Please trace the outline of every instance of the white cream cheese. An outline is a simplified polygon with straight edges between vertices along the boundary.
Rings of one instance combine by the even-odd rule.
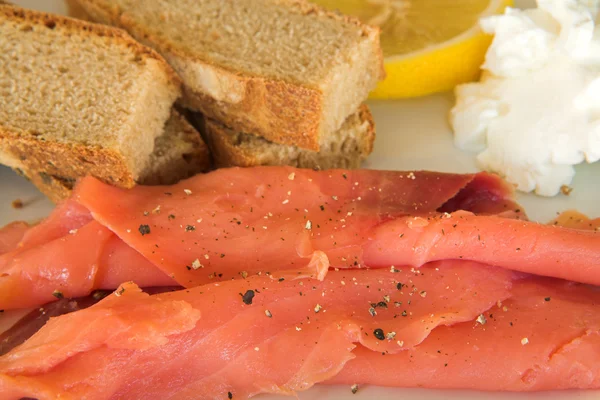
[[[600,0],[538,0],[538,8],[530,10],[507,9],[505,15],[489,17],[481,21],[482,29],[495,36],[487,53],[480,82],[462,85],[456,88],[456,104],[451,112],[450,119],[455,135],[455,144],[462,149],[479,152],[477,159],[481,167],[500,174],[522,191],[534,191],[540,195],[555,196],[563,185],[569,185],[574,175],[574,165],[584,161],[593,162],[600,160],[600,34],[595,28],[595,20],[600,4]]]

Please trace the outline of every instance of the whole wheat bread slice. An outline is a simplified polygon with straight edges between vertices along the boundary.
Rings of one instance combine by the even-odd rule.
[[[167,59],[183,79],[185,86],[184,105],[222,122],[236,131],[250,132],[274,142],[317,150],[328,135],[340,128],[348,116],[355,112],[384,74],[378,29],[364,25],[356,19],[328,12],[304,0],[181,0],[169,3],[158,0],[137,1],[123,0],[75,0],[94,20],[124,28],[140,41],[156,49]]]
[[[173,184],[180,180],[208,170],[211,166],[209,151],[200,134],[181,114],[173,110],[162,134],[155,139],[155,151],[150,155],[148,165],[141,173],[137,183],[149,185],[164,185]],[[6,138],[0,138],[0,160],[31,181],[43,193],[55,203],[69,197],[78,178],[83,176],[76,171],[56,167],[56,153],[45,152],[43,146],[22,147],[22,142],[16,142]],[[102,169],[102,164],[97,166]]]
[[[348,117],[340,129],[331,135],[329,142],[324,142],[318,152],[292,146],[277,144],[260,137],[237,132],[214,120],[205,119],[205,138],[211,150],[216,167],[225,167],[238,166],[245,167],[265,165],[287,165],[302,168],[325,169],[339,168],[348,169],[359,168],[362,161],[372,152],[375,135],[375,126],[370,112],[367,106],[363,104],[357,112]]]
[[[156,137],[161,135],[174,102],[180,94],[180,82],[175,73],[157,53],[141,45],[121,30],[49,14],[0,5],[0,63],[2,70],[0,77],[0,137],[14,147],[20,149],[19,157],[32,158],[34,154],[43,154],[47,157],[30,160],[40,172],[51,169],[66,176],[80,176],[90,173],[109,183],[127,187],[134,185],[148,165]],[[1,158],[10,160],[11,155],[3,154]]]

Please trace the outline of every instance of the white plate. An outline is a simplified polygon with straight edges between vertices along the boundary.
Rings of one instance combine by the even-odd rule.
[[[376,169],[411,170],[423,169],[449,172],[464,173],[477,171],[472,154],[461,152],[453,147],[451,133],[446,116],[453,102],[452,94],[442,94],[420,99],[370,103],[377,127],[377,138],[374,152],[364,167]],[[597,400],[600,396],[600,391],[523,394],[505,393],[491,393],[413,389],[395,389],[372,387],[362,387],[356,395],[352,395],[349,387],[319,386],[298,396],[302,399],[338,400],[402,399],[407,400],[511,400],[539,399],[558,400],[568,399]],[[600,164],[579,166],[573,186],[574,190],[569,197],[560,196],[550,199],[520,194],[519,199],[531,218],[540,221],[549,221],[559,212],[569,209],[576,209],[591,216],[600,216],[600,206],[596,201],[600,196],[600,183],[596,177],[600,176]],[[0,226],[14,220],[33,220],[46,216],[53,207],[31,184],[8,169],[0,166]],[[61,0],[15,0],[14,2],[27,7],[60,13],[66,12]],[[17,198],[25,201],[26,207],[17,211],[11,207],[11,202]],[[264,400],[289,399],[277,396],[260,396]],[[532,0],[526,0],[520,4],[530,5]]]

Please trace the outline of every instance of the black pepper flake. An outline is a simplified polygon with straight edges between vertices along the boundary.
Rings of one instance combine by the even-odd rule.
[[[187,231],[185,232],[195,231],[196,228],[195,227],[191,225],[187,225],[185,229]]]
[[[402,290],[403,286],[404,286],[403,284],[399,282],[398,284],[397,282],[396,288],[397,286],[397,290]]]
[[[324,211],[325,209],[324,205],[320,205],[319,208],[320,206],[321,211]]]
[[[378,328],[374,330],[373,333],[376,338],[380,340],[385,340],[385,335],[383,330],[379,328]]]
[[[168,217],[169,220],[175,219],[175,215],[171,214],[169,214]]]
[[[150,234],[151,231],[149,225],[147,225],[141,224],[138,229],[142,236],[147,235],[145,234]]]
[[[387,308],[387,303],[383,301],[376,303],[376,307],[383,308]]]
[[[63,293],[60,291],[56,290],[51,294],[58,299],[63,299],[64,297]]]
[[[352,394],[356,394],[357,393],[359,388],[358,385],[359,384],[355,384],[351,386],[351,390]],[[344,176],[345,178],[345,173]]]
[[[408,316],[407,315],[407,311],[405,310],[400,314],[404,317]]]
[[[240,292],[240,294],[242,297],[243,302],[248,305],[251,305],[253,301],[254,295],[255,297],[255,292],[252,290],[247,290],[243,296]]]
[[[344,172],[342,175],[344,179],[347,179],[347,176]]]
[[[547,302],[551,301],[551,298],[550,297],[546,297],[544,300]]]
[[[224,258],[225,256],[225,254],[220,254],[220,258]]]
[[[279,278],[278,281],[280,282],[282,282],[286,279],[284,278]]]
[[[231,400],[233,398],[233,394],[230,392],[228,392],[227,396],[229,397],[227,398]]]

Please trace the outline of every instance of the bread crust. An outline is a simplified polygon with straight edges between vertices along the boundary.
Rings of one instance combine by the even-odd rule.
[[[323,129],[325,93],[320,88],[298,82],[290,82],[235,70],[225,65],[216,65],[209,60],[198,55],[186,53],[168,41],[154,36],[148,30],[136,23],[116,5],[110,4],[104,0],[75,0],[94,20],[124,28],[143,43],[157,49],[174,67],[186,83],[182,103],[185,107],[204,113],[207,117],[221,121],[226,125],[238,131],[250,132],[277,143],[292,145],[307,149],[318,151],[322,134],[327,134]],[[379,28],[366,25],[356,18],[325,10],[305,0],[275,0],[275,2],[289,7],[296,12],[306,15],[311,14],[351,24],[359,29],[363,37],[369,38],[373,47],[378,49],[377,56],[373,61],[373,75],[380,79],[384,78],[383,56],[379,43]]]
[[[292,158],[272,160],[267,157],[259,150],[254,151],[239,146],[228,132],[229,128],[218,122],[208,118],[204,119],[205,139],[211,149],[214,162],[216,167],[231,167],[235,166],[246,167],[265,165],[289,165],[301,168],[322,169],[340,168],[347,169],[359,168],[361,163],[372,151],[375,138],[375,125],[369,109],[364,103],[358,111],[359,115],[360,125],[366,124],[366,133],[360,137],[361,154],[353,155],[339,153],[332,156],[327,156],[304,150],[300,150],[300,156]]]
[[[65,182],[51,176],[36,174],[27,174],[30,171],[18,169],[15,171],[20,175],[27,179],[36,186],[38,190],[54,203],[57,204],[66,199],[71,195],[73,186],[71,182]]]
[[[322,110],[322,92],[263,78],[249,78],[239,77],[238,80],[244,82],[245,90],[242,101],[235,103],[218,101],[207,95],[191,91],[185,86],[180,102],[184,107],[203,114],[212,119],[218,120],[238,131],[249,132],[259,135],[270,141],[286,145],[295,145],[302,148],[319,151],[319,132]]]
[[[10,131],[0,127],[0,152],[11,156],[13,161],[4,162],[10,167],[22,169],[28,177],[33,180],[32,176],[37,174],[43,177],[49,177],[64,182],[72,182],[81,177],[92,175],[111,185],[129,188],[135,185],[134,177],[127,166],[121,154],[113,150],[73,143],[62,143],[54,141],[44,141],[29,135],[25,135]]]

